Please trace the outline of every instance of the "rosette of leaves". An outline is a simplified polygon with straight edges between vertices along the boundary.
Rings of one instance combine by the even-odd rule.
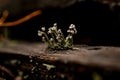
[[[46,28],[44,27],[41,28],[41,30],[38,30],[38,36],[41,36],[42,37],[42,41],[46,42],[47,44],[48,42],[48,48],[56,50],[61,50],[72,49],[73,47],[73,35],[77,33],[77,31],[75,25],[73,24],[70,25],[68,31],[67,29],[68,35],[66,37],[64,36],[62,31],[60,31],[62,30],[57,28],[57,23],[54,23],[53,27],[50,27],[46,33]],[[50,37],[47,36],[51,35],[50,36]]]

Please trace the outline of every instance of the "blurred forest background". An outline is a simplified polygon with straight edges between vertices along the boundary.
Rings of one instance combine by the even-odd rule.
[[[110,1],[104,0],[0,0],[0,14],[2,17],[2,13],[4,10],[8,10],[9,12],[9,14],[6,20],[6,22],[14,21],[19,19],[33,12],[33,11],[40,10],[42,11],[42,14],[31,19],[18,25],[9,27],[8,26],[9,36],[10,39],[19,40],[31,42],[37,42],[42,40],[37,36],[37,31],[43,27],[43,26],[47,27],[47,28],[52,26],[54,23],[58,23],[58,27],[62,29],[63,32],[64,30],[64,34],[68,34],[66,32],[68,28],[71,23],[76,25],[77,31],[78,29],[78,33],[74,38],[74,43],[77,44],[97,45],[103,45],[120,46],[120,29],[119,31],[120,23],[120,4],[119,0],[108,0]]]

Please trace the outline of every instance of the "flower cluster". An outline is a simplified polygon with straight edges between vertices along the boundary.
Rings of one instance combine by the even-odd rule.
[[[65,38],[61,30],[62,29],[57,29],[57,23],[54,23],[53,27],[51,27],[47,30],[49,31],[47,33],[45,27],[42,27],[41,30],[38,30],[38,36],[41,36],[43,41],[48,43],[48,47],[52,49],[61,49],[59,50],[66,49],[72,49],[73,43],[73,35],[77,33],[77,31],[74,24],[72,24],[70,25],[68,31],[67,29],[68,34],[69,35]],[[51,37],[50,39],[48,36],[49,34]]]

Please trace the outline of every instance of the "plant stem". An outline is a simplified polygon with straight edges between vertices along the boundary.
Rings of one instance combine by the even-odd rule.
[[[6,27],[4,27],[4,34],[3,32],[5,39],[8,39],[8,28]]]
[[[54,34],[51,34],[51,35],[53,39],[53,46],[55,43],[55,38]]]
[[[51,46],[51,42],[50,42],[48,37],[46,33],[44,31],[43,33],[47,41],[45,42],[48,42],[48,45]]]

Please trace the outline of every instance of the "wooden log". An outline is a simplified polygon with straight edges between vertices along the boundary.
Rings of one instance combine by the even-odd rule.
[[[51,63],[51,62],[53,63],[59,61],[66,64],[67,63],[73,63],[86,66],[96,67],[100,67],[105,69],[109,69],[108,68],[112,70],[120,70],[120,63],[119,65],[120,59],[120,47],[113,47],[97,46],[74,46],[78,48],[74,50],[72,50],[54,51],[47,49],[47,45],[38,43],[19,43],[15,44],[11,43],[7,45],[1,45],[0,48],[0,56],[1,54],[2,53],[7,54],[11,54],[12,56],[12,54],[28,56],[32,56],[37,58],[38,59],[46,61]]]

